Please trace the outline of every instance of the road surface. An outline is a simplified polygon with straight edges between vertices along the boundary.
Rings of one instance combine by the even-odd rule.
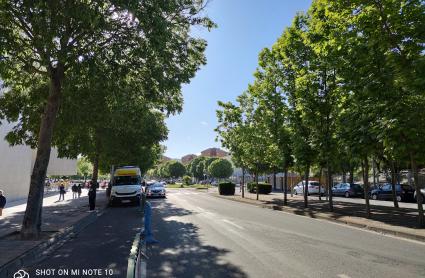
[[[199,191],[182,189],[168,189],[168,199],[157,199],[151,200],[153,208],[153,227],[154,237],[161,243],[147,247],[147,277],[337,277],[341,278],[356,277],[425,277],[425,244],[383,235],[333,223],[261,208],[247,204],[221,199]],[[127,260],[133,239],[141,226],[139,208],[130,206],[108,208],[100,218],[84,230],[75,238],[67,242],[45,260],[31,268],[29,277],[66,277],[68,276],[35,275],[35,271],[50,269],[79,269],[81,274],[82,269],[107,269],[113,271],[113,275],[72,276],[68,277],[126,277]]]
[[[400,239],[333,223],[261,208],[247,204],[222,199],[192,190],[170,190],[167,200],[152,200],[154,211],[154,235],[161,243],[148,248],[148,277],[338,277],[342,278],[353,277],[425,277],[425,244]]]

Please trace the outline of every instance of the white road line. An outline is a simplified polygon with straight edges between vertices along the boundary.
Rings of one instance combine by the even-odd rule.
[[[198,211],[199,210],[201,212],[205,212],[205,210],[204,209],[200,207],[196,207]]]
[[[342,278],[351,278],[351,277],[345,274],[338,274],[337,277]]]
[[[245,228],[230,221],[226,219],[222,219],[222,221],[229,224],[242,230],[245,230]]]

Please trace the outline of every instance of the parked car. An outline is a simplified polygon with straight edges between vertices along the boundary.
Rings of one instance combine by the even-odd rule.
[[[149,197],[159,197],[166,198],[166,191],[164,185],[160,183],[155,183],[147,187],[146,192],[146,196]]]
[[[371,198],[375,200],[392,200],[392,186],[390,183],[386,183],[381,186],[375,189],[371,190],[370,195]],[[401,185],[397,183],[395,187],[396,191],[396,195],[397,201],[408,201],[413,199],[414,190],[412,186],[405,184]]]
[[[346,183],[340,183],[335,185],[332,189],[332,194],[335,196],[343,196],[347,198],[352,197],[361,197],[364,195],[364,191],[360,184],[352,183],[354,184]]]
[[[422,197],[422,202],[424,202],[425,200],[425,188],[424,188],[420,189],[420,190]],[[414,193],[414,200],[416,201],[417,199],[416,190]]]
[[[313,194],[319,194],[319,186],[321,187],[320,189],[321,195],[324,195],[325,191],[324,187],[322,186],[320,186],[319,182],[315,181],[308,181],[308,195]],[[304,193],[304,187],[305,181],[302,181],[293,187],[293,193],[296,195],[300,194],[303,195]]]

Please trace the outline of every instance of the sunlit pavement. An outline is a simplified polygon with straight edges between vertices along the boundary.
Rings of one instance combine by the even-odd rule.
[[[260,208],[246,204],[220,199],[195,190],[170,190],[167,200],[152,200],[154,211],[153,219],[154,235],[161,243],[148,247],[148,277],[345,277],[425,277],[425,244],[382,235],[375,233],[328,222]]]

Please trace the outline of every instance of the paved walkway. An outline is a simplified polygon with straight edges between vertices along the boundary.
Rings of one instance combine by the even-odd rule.
[[[4,209],[2,218],[0,216],[0,267],[23,253],[41,243],[55,233],[73,225],[88,215],[89,215],[87,189],[83,189],[81,197],[77,199],[72,199],[72,192],[67,192],[64,201],[58,201],[59,194],[55,194],[45,197],[43,201],[43,217],[42,230],[44,235],[40,240],[34,241],[21,241],[15,233],[20,229],[26,207],[26,203],[22,204],[22,201],[16,202],[14,206],[10,205]],[[96,199],[96,208],[100,209],[105,207],[107,202],[106,195],[104,190],[99,190]]]
[[[321,218],[341,222],[360,227],[410,238],[425,241],[425,229],[417,229],[417,209],[402,207],[404,208],[396,208],[385,205],[378,205],[379,201],[373,203],[371,206],[372,219],[367,219],[364,207],[364,203],[352,202],[334,201],[334,211],[330,213],[328,203],[323,197],[320,202],[317,198],[309,199],[309,208],[304,208],[303,196],[295,196],[291,197],[288,193],[288,206],[283,206],[283,193],[273,193],[266,195],[259,194],[259,201],[256,200],[256,194],[245,193],[245,198],[242,198],[238,187],[234,196],[220,196],[221,197],[238,201],[245,202],[273,209],[288,212],[313,218]],[[218,196],[217,188],[209,189],[210,194]]]

